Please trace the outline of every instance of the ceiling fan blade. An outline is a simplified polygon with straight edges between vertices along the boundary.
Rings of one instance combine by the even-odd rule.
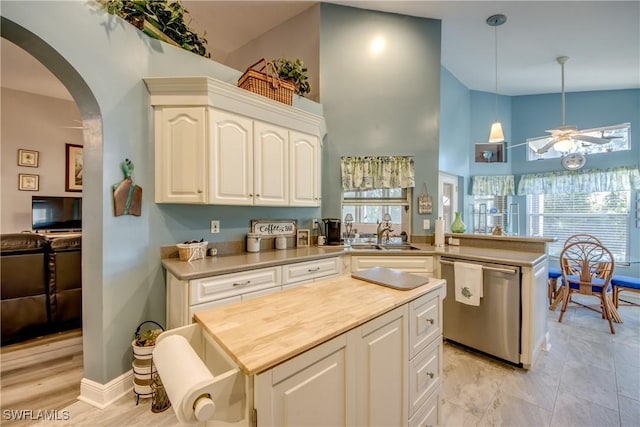
[[[613,138],[601,138],[589,136],[587,135],[578,134],[570,136],[572,139],[589,143],[596,144],[606,144],[610,142]]]
[[[551,139],[548,143],[539,149],[537,150],[533,150],[537,153],[535,154],[543,154],[545,153],[557,143],[560,139],[559,137],[554,137],[556,138]]]
[[[524,142],[522,143],[521,143],[513,145],[508,145],[504,148],[509,149],[510,149],[529,144],[528,142]]]

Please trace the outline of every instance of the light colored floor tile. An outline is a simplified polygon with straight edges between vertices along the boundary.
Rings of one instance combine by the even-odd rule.
[[[551,422],[551,427],[592,427],[615,427],[620,425],[618,411],[606,408],[597,404],[579,398],[570,393],[561,392],[559,392]]]
[[[446,344],[447,353],[444,358],[443,397],[446,401],[457,405],[477,417],[481,417],[485,412],[494,395],[499,388],[508,370],[480,356],[460,351],[453,346]]]
[[[559,388],[559,395],[564,394],[570,394],[587,401],[598,404],[610,409],[617,410],[618,408],[616,383],[615,378],[615,372],[608,369],[603,369],[592,366],[585,367],[584,363],[580,361],[568,360],[564,366]],[[590,356],[584,354],[585,358]]]
[[[618,394],[635,400],[640,402],[640,370],[636,367],[624,365],[616,365],[616,374],[617,390]]]
[[[616,367],[621,366],[625,366],[637,368],[640,368],[640,346],[636,345],[629,344],[624,342],[620,342],[614,341],[613,345],[614,353],[614,359]]]
[[[480,425],[505,426],[510,426],[514,427],[519,426],[527,427],[532,426],[548,426],[551,420],[552,412],[530,403],[499,391],[494,398],[485,414],[480,421]]]
[[[443,420],[442,427],[459,427],[476,426],[480,424],[480,418],[472,414],[464,408],[453,403],[445,401],[442,406],[442,416]]]
[[[520,399],[524,401],[549,411],[553,410],[560,380],[560,375],[556,376],[548,375],[544,370],[535,368],[531,371],[519,370],[506,375],[505,379],[501,385],[500,391],[507,396]]]
[[[624,396],[619,396],[619,406],[621,426],[624,427],[637,427],[640,419],[640,401],[636,400],[630,399]]]

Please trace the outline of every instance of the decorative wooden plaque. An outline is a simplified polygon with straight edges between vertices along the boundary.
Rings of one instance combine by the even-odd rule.
[[[276,220],[272,219],[267,219],[263,220],[251,220],[251,232],[260,235],[261,237],[290,236],[296,236],[297,232],[297,220],[289,219]]]

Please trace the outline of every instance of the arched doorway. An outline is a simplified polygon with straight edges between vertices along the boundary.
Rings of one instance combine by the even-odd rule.
[[[95,215],[96,207],[101,207],[103,203],[100,191],[94,191],[101,187],[102,155],[102,123],[99,105],[94,95],[80,74],[53,48],[38,36],[3,16],[0,23],[1,36],[24,50],[45,66],[68,90],[76,104],[82,118],[84,151],[83,160],[83,185],[84,189],[83,218],[88,217],[84,214],[88,206],[93,206],[89,221],[84,221],[83,236],[82,270],[83,290],[83,340],[85,375],[86,376],[88,350],[99,352],[102,346],[91,341],[100,339],[102,332],[102,324],[99,310],[92,310],[90,307],[102,304],[102,298],[99,289],[102,281],[96,279],[96,275],[101,272],[102,251],[87,251],[86,247],[101,248],[102,234],[102,215]]]

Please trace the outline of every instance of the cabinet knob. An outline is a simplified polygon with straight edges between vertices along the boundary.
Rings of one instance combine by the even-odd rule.
[[[250,192],[249,197],[253,197],[253,193],[252,195]]]
[[[256,194],[256,197],[260,197],[260,194]]]
[[[429,376],[432,380],[434,377],[434,373],[432,372],[427,372],[426,375]]]
[[[197,193],[199,194],[203,193],[203,191],[199,189],[198,191],[197,189]]]
[[[432,326],[434,323],[434,319],[432,318],[427,318],[426,321],[427,322],[431,324]]]

